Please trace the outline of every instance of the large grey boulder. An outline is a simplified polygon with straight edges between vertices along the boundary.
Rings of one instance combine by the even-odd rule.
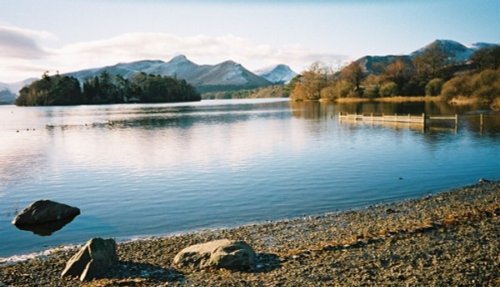
[[[90,279],[98,278],[104,274],[107,270],[118,263],[118,258],[116,252],[116,242],[112,239],[92,238],[68,261],[64,270],[63,271],[61,276],[78,276],[81,281],[92,280]]]
[[[72,219],[81,213],[78,208],[74,207],[64,204],[48,200],[40,200],[32,203],[21,211],[14,219],[12,223],[18,226],[36,225],[41,224]]]
[[[179,267],[189,267],[199,269],[210,267],[217,268],[234,269],[238,270],[253,269],[256,261],[256,255],[253,249],[248,244],[243,241],[238,241],[223,239],[200,244],[189,246],[178,253],[175,257],[173,263]]]

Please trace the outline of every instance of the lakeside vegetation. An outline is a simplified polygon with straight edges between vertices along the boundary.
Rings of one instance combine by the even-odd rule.
[[[75,77],[56,74],[51,76],[46,73],[38,80],[20,90],[20,94],[16,101],[16,105],[21,106],[75,105],[90,104],[141,103],[176,102],[187,101],[199,101],[201,98],[194,88],[185,81],[165,76],[152,75],[143,73],[138,74],[129,79],[127,79],[119,75],[113,76],[107,72],[103,72],[98,76],[87,79],[82,85]]]
[[[289,93],[288,86],[282,85],[273,85],[259,88],[231,91],[211,92],[202,94],[202,99],[235,99],[258,98],[271,98],[288,97]]]
[[[289,83],[290,97],[292,101],[346,101],[358,99],[374,100],[395,98],[397,101],[414,100],[419,97],[423,100],[437,97],[441,100],[453,103],[481,103],[489,105],[494,109],[500,109],[500,46],[496,46],[479,49],[467,63],[452,61],[440,46],[432,46],[414,57],[404,56],[397,56],[387,57],[388,61],[370,63],[367,57],[351,63],[336,73],[317,62]]]

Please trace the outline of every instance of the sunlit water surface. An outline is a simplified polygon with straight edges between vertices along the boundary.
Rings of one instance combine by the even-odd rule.
[[[477,182],[479,178],[500,179],[500,119],[497,114],[487,114],[483,128],[479,126],[478,115],[481,111],[470,109],[457,110],[449,106],[429,103],[397,104],[361,104],[339,105],[314,103],[292,104],[285,100],[220,100],[181,104],[124,105],[24,108],[12,106],[0,106],[0,257],[36,252],[64,244],[80,243],[97,236],[121,239],[183,232],[206,228],[229,227],[248,223],[302,216],[365,206],[376,203],[415,197]],[[18,229],[10,223],[17,212],[31,202],[40,199],[50,199],[79,207],[83,213],[53,236],[43,237]],[[357,112],[460,114],[458,129],[448,125],[428,128],[424,131],[418,127],[338,122],[338,111]]]

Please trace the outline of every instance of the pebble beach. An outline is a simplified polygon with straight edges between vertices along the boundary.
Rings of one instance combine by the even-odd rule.
[[[209,230],[173,236],[150,238],[120,243],[117,248],[119,264],[106,273],[104,278],[81,283],[77,278],[60,278],[67,261],[78,249],[63,249],[46,256],[31,259],[0,267],[0,287],[7,286],[500,286],[500,228],[498,216],[500,212],[500,182],[484,182],[416,199],[371,206],[359,209],[280,221],[248,225],[229,229]],[[178,252],[187,246],[223,238],[245,241],[255,249],[258,261],[254,269],[245,271],[233,271],[222,269],[178,269],[171,263]]]

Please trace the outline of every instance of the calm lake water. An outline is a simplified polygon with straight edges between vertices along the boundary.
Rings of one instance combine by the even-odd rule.
[[[255,222],[323,213],[419,196],[477,182],[479,178],[500,179],[500,114],[485,115],[483,128],[479,126],[479,110],[452,107],[433,103],[379,104],[368,103],[339,105],[313,103],[295,104],[281,100],[220,100],[178,104],[80,106],[72,107],[30,107],[0,106],[0,257],[36,252],[64,244],[82,243],[96,236],[124,239],[146,236],[176,233],[208,228],[226,227]],[[82,214],[62,229],[49,236],[40,236],[18,229],[10,223],[17,212],[31,202],[40,199],[49,199],[80,207]],[[365,113],[373,112],[448,115],[460,113],[458,129],[451,124],[431,126],[425,131],[418,127],[339,122],[337,115],[339,111]]]

